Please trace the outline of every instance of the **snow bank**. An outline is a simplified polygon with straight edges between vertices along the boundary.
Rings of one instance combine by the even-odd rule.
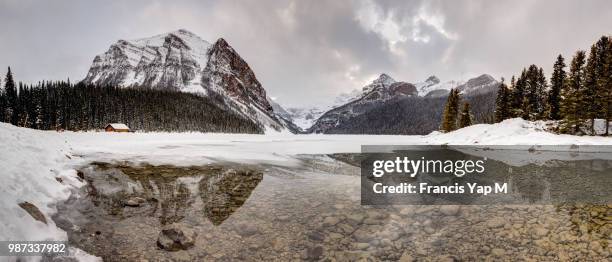
[[[48,133],[27,129],[14,127],[0,122],[0,164],[2,176],[0,204],[3,210],[0,214],[0,234],[3,239],[20,240],[66,239],[66,234],[55,227],[48,214],[52,214],[53,208],[48,205],[56,200],[68,197],[67,185],[57,182],[56,177],[68,180],[72,171],[62,169],[62,164],[66,158],[68,150],[65,144],[56,133]],[[46,214],[47,224],[35,220],[16,204],[26,201],[32,203],[38,207],[42,213]]]
[[[76,178],[75,170],[66,166],[70,158],[68,143],[58,134],[54,132],[45,132],[22,128],[18,128],[4,123],[0,123],[0,181],[0,209],[0,240],[30,241],[49,240],[67,240],[67,234],[56,226],[50,216],[56,212],[54,205],[55,202],[66,199],[70,193],[69,188],[83,185]],[[27,202],[34,204],[45,216],[46,224],[36,220],[17,204]],[[71,249],[80,260],[95,260],[95,258],[85,254],[81,250]],[[15,261],[17,258],[1,257],[0,260]],[[38,259],[34,257],[21,257],[33,261]]]
[[[612,144],[612,139],[607,137],[587,136],[559,135],[545,131],[545,122],[541,121],[533,122],[527,121],[520,118],[515,118],[506,120],[500,123],[492,124],[481,124],[475,125],[444,134],[439,132],[434,132],[424,138],[428,144],[443,144],[466,145],[470,144],[493,145],[594,145],[608,145]]]
[[[64,240],[68,236],[55,226],[50,217],[55,212],[54,203],[69,196],[70,188],[83,186],[76,178],[75,167],[91,161],[130,161],[136,163],[187,165],[201,165],[218,161],[229,161],[245,163],[267,163],[289,166],[300,164],[295,156],[299,154],[323,154],[361,152],[361,145],[413,145],[436,144],[467,145],[473,144],[486,145],[612,145],[612,138],[584,136],[557,135],[544,131],[544,122],[530,122],[519,119],[510,119],[498,124],[473,126],[445,134],[436,132],[423,136],[325,135],[298,135],[277,133],[268,135],[186,133],[153,133],[57,132],[31,130],[0,123],[0,163],[2,182],[0,186],[0,206],[2,210],[0,214],[0,237],[7,240],[42,240],[47,239]],[[25,201],[35,204],[47,218],[47,224],[33,220],[18,204]]]

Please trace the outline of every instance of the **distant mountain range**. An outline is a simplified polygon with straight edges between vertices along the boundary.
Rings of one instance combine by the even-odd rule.
[[[106,52],[95,57],[87,75],[83,81],[89,84],[108,85],[128,87],[162,89],[195,93],[203,95],[220,104],[225,108],[241,115],[266,129],[281,131],[294,128],[292,124],[278,117],[272,107],[264,89],[249,66],[231,46],[222,37],[211,44],[187,30],[180,30],[151,37],[133,40],[120,40],[110,46]]]
[[[382,74],[368,85],[349,93],[340,95],[332,106],[327,107],[299,108],[288,108],[288,114],[285,118],[290,119],[307,133],[344,133],[359,134],[363,133],[374,134],[425,134],[438,129],[444,103],[450,89],[455,88],[459,89],[465,100],[471,102],[476,120],[483,121],[494,111],[494,99],[499,83],[491,75],[484,74],[464,82],[458,81],[441,82],[436,76],[430,76],[425,81],[412,84],[407,82],[397,81],[386,74]],[[401,115],[394,116],[401,107]]]
[[[451,88],[457,88],[467,100],[490,99],[491,93],[495,93],[499,84],[494,78],[486,74],[470,79],[466,82],[452,81],[442,82],[435,76],[430,76],[424,82],[411,83],[395,80],[386,74],[382,74],[368,85],[337,97],[331,106],[306,108],[284,108],[270,98],[250,67],[230,45],[222,38],[211,43],[186,30],[182,29],[177,31],[135,40],[120,40],[110,46],[106,52],[95,57],[87,75],[82,82],[92,84],[139,88],[148,88],[195,93],[209,98],[226,110],[240,115],[258,125],[264,130],[288,131],[296,133],[360,133],[425,134],[438,129],[443,103]],[[485,115],[493,110],[493,103],[478,103],[485,106],[473,106],[475,115]],[[394,116],[399,108],[403,110],[401,115]]]

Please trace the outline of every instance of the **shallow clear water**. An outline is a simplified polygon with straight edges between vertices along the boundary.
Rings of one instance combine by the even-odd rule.
[[[607,260],[610,255],[612,206],[559,205],[501,206],[361,206],[360,201],[360,184],[359,169],[336,159],[347,160],[342,156],[302,156],[302,165],[294,168],[260,165],[223,164],[212,166],[182,168],[170,166],[142,166],[96,163],[82,170],[88,185],[58,206],[58,214],[53,218],[59,226],[67,231],[72,244],[108,261],[141,260],[155,261],[232,260],[324,260],[328,261],[381,260],[529,260]],[[194,246],[186,250],[171,252],[160,249],[156,243],[162,227],[176,222],[197,232]],[[126,201],[140,196],[144,201],[137,206],[126,206]]]

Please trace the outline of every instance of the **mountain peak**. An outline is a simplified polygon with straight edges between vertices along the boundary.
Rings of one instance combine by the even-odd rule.
[[[397,81],[395,81],[395,80],[388,75],[384,73],[381,73],[379,77],[372,82],[374,84],[382,84],[389,85]]]
[[[218,48],[225,48],[230,47],[229,43],[223,38],[218,38],[220,39],[217,39],[213,45],[214,46]]]
[[[132,44],[135,48],[142,49],[148,47],[160,47],[165,44],[179,41],[189,48],[195,50],[200,57],[202,52],[210,48],[211,44],[197,35],[185,29],[178,29],[178,30],[156,35],[151,37],[142,38],[131,40],[119,40]]]
[[[227,108],[263,126],[268,126],[278,130],[283,129],[283,124],[275,117],[272,107],[266,98],[266,92],[247,63],[240,56],[222,37],[211,44],[193,33],[185,29],[179,29],[174,31],[134,40],[120,40],[114,44],[104,53],[96,56],[83,82],[88,84],[109,85],[124,87],[142,87],[196,93],[210,97],[226,104]]]
[[[488,74],[483,74],[473,79],[477,79],[485,81],[496,81],[495,78]]]
[[[440,83],[440,79],[437,76],[433,75],[431,76],[430,76],[424,81],[428,83],[436,84]]]
[[[471,85],[469,86],[474,86],[487,84],[497,82],[493,77],[488,74],[483,74],[479,76],[474,78],[469,79],[466,84]]]
[[[464,84],[457,87],[457,89],[464,93],[478,93],[487,92],[491,90],[495,90],[498,86],[498,81],[490,75],[486,74],[481,75],[470,79]]]
[[[181,28],[181,29],[176,30],[178,31],[174,31],[178,34],[190,35],[195,36],[195,34],[190,31],[186,29]]]

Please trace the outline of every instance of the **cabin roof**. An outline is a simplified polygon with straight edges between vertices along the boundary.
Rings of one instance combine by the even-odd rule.
[[[113,123],[109,124],[105,127],[111,126],[113,129],[118,130],[129,130],[129,127],[127,125],[120,123]]]

